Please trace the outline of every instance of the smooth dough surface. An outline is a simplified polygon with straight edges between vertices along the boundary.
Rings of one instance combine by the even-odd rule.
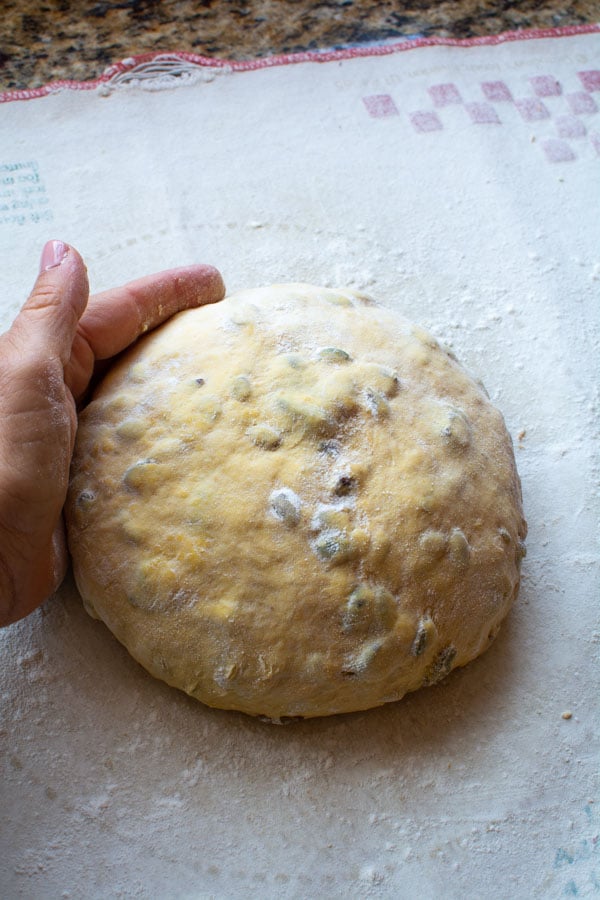
[[[181,313],[140,341],[110,371],[80,419],[67,508],[68,536],[77,584],[89,612],[101,619],[147,671],[210,705],[272,718],[318,716],[375,707],[438,681],[485,650],[516,597],[526,529],[512,445],[501,416],[483,391],[429,333],[356,293],[292,284],[243,291],[214,305]]]

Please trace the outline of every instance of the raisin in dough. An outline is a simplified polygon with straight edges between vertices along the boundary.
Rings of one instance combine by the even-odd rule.
[[[89,613],[99,617],[149,672],[212,706],[235,709],[276,719],[285,716],[310,717],[363,709],[394,701],[420,686],[433,684],[486,649],[516,597],[526,528],[511,441],[501,416],[481,389],[431,335],[357,293],[301,285],[278,285],[239,293],[215,305],[181,313],[136,344],[109,373],[80,419],[67,508],[68,531],[76,581]]]

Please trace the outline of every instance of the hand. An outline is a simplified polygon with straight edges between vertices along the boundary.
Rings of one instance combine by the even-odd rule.
[[[68,558],[62,513],[66,495],[77,424],[77,405],[85,394],[99,362],[109,360],[149,330],[183,309],[217,301],[224,296],[224,285],[216,269],[200,265],[166,271],[90,297],[85,266],[77,251],[60,241],[50,241],[44,248],[39,275],[31,295],[8,332],[0,336],[0,625],[7,625],[27,615],[58,588],[67,570]]]

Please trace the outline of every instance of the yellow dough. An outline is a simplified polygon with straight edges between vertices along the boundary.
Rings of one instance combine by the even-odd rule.
[[[184,312],[138,342],[110,371],[80,419],[67,508],[68,535],[77,584],[89,612],[101,619],[147,671],[210,705],[272,718],[319,716],[368,708],[399,699],[407,692],[438,681],[485,650],[516,597],[526,528],[511,441],[501,416],[483,391],[431,335],[357,293],[291,284],[240,292],[215,305]]]

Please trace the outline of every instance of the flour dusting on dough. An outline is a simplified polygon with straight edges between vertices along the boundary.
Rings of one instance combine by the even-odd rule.
[[[475,382],[430,334],[351,290],[333,290],[292,283],[242,292],[216,305],[184,312],[136,345],[109,374],[81,418],[68,505],[70,542],[77,582],[85,601],[150,672],[209,704],[271,718],[320,716],[377,706],[439,681],[487,648],[516,597],[525,528],[511,442],[501,416]]]

